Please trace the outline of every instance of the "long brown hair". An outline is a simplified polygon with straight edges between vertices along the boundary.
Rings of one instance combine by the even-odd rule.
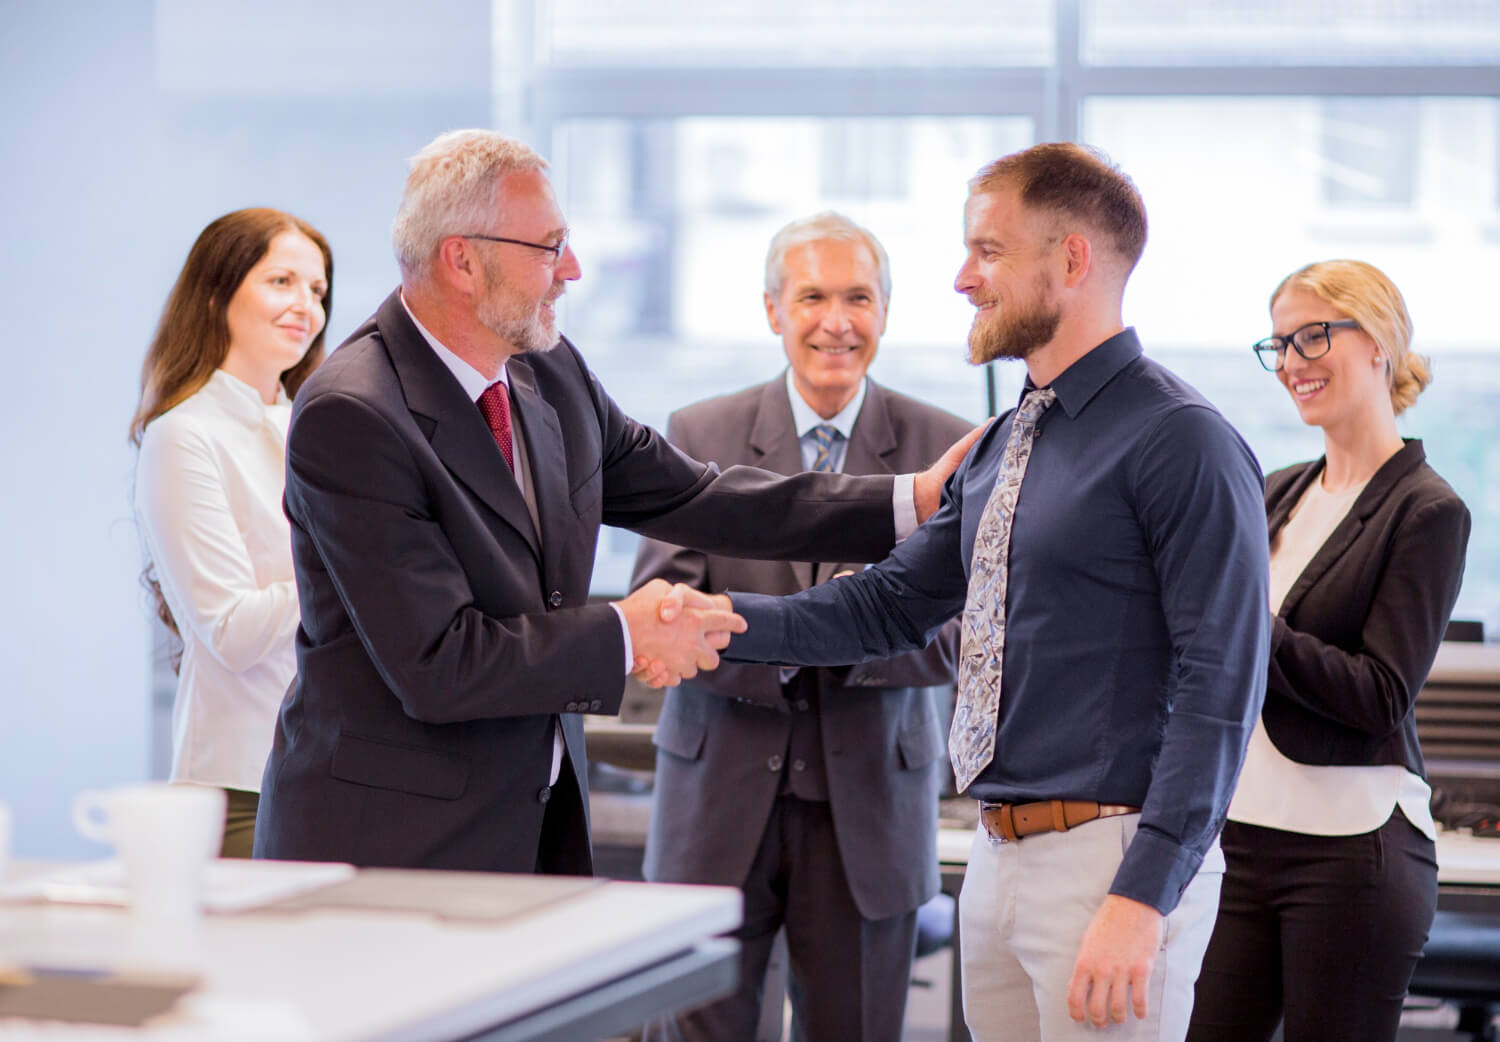
[[[291,396],[324,359],[324,337],[332,304],[333,258],[325,236],[301,219],[276,209],[258,207],[234,211],[211,222],[198,236],[168,297],[142,367],[140,402],[129,427],[129,441],[138,448],[147,425],[200,390],[227,358],[230,341],[227,315],[230,302],[249,272],[267,253],[274,238],[285,231],[296,231],[314,242],[323,256],[327,289],[322,299],[326,322],[298,364],[281,373],[281,384]],[[180,635],[156,578],[149,558],[140,578],[154,598],[157,615],[174,635]],[[180,659],[180,651],[173,656],[174,669]]]

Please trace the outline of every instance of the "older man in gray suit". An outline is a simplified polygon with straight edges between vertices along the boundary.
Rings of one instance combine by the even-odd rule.
[[[791,967],[790,992],[800,1035],[814,1039],[899,1040],[914,948],[916,909],[939,889],[934,840],[944,745],[934,686],[951,684],[955,662],[954,631],[946,630],[925,650],[851,668],[786,669],[729,663],[669,691],[657,729],[655,801],[644,866],[650,881],[739,885],[745,894],[740,988],[726,1000],[648,1027],[647,1039],[746,1040],[754,1037],[769,954],[778,927],[786,926]],[[684,408],[669,419],[668,439],[691,455],[725,466],[742,463],[790,474],[809,469],[867,474],[901,473],[930,463],[970,427],[965,420],[876,384],[865,376],[885,328],[890,286],[888,256],[873,235],[839,214],[827,213],[792,222],[775,235],[768,250],[764,299],[770,328],[783,339],[790,369],[768,382]],[[735,560],[647,540],[639,553],[634,583],[660,577],[711,592],[794,593],[855,565]]]

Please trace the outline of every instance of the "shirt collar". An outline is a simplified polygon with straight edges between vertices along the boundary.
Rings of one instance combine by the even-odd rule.
[[[437,356],[453,374],[471,401],[477,402],[481,395],[493,382],[445,346],[417,319],[401,295],[402,305],[415,327],[432,348]],[[497,382],[505,383],[508,391],[508,373],[503,365]]]
[[[276,402],[269,405],[263,402],[258,391],[243,381],[222,369],[216,369],[211,375],[204,389],[232,415],[252,424],[259,423],[272,411],[289,407],[290,401],[283,387],[278,384]]]
[[[806,436],[816,426],[827,423],[837,429],[846,441],[851,439],[853,429],[866,396],[868,383],[867,379],[862,379],[854,397],[844,408],[832,418],[825,420],[810,407],[796,389],[793,373],[789,366],[786,372],[786,384],[796,431],[799,439]]]
[[[1116,375],[1129,364],[1142,355],[1143,351],[1134,327],[1127,327],[1081,357],[1055,378],[1049,386],[1056,392],[1058,402],[1070,418],[1076,417],[1098,392]],[[1028,376],[1024,383],[1022,395],[1036,388]]]

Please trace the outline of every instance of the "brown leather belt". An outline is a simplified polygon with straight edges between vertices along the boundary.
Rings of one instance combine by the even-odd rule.
[[[1106,804],[1085,800],[1052,800],[1026,803],[996,803],[980,801],[980,816],[983,826],[993,839],[1003,842],[1013,842],[1030,835],[1051,831],[1063,832],[1087,822],[1106,817],[1137,813],[1142,809],[1135,806]]]

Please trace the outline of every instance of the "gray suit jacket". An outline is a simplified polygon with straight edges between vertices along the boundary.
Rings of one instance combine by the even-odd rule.
[[[852,895],[863,917],[878,920],[916,908],[939,889],[934,844],[938,793],[946,744],[938,716],[933,685],[950,685],[956,665],[956,628],[950,626],[925,650],[847,668],[815,669],[824,757],[834,827]],[[654,806],[645,859],[645,878],[655,881],[741,885],[746,878],[781,783],[780,765],[793,725],[776,666],[727,663],[669,692],[656,730],[657,760]],[[690,455],[725,466],[744,463],[790,475],[803,467],[784,376],[767,383],[681,409],[670,418],[667,438]],[[967,421],[871,382],[848,446],[844,470],[850,474],[904,474],[927,466],[971,427]],[[658,576],[713,592],[732,590],[790,595],[855,564],[813,564],[735,560],[646,539],[637,560],[634,585]]]

